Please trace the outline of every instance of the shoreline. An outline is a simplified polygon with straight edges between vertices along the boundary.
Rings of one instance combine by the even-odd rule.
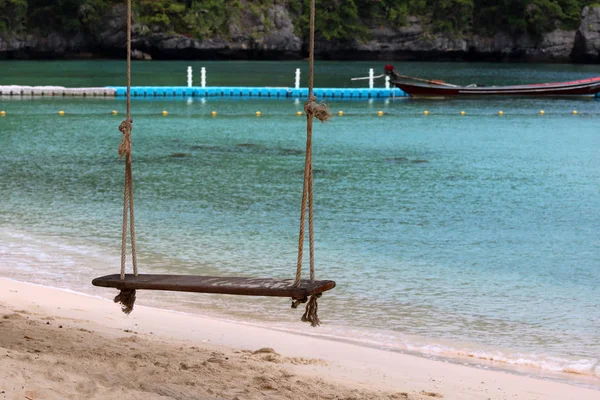
[[[165,302],[164,298],[149,297],[150,291],[141,291],[146,297],[139,298],[133,312],[139,307],[180,314],[185,316],[206,318],[212,321],[245,326],[277,332],[287,335],[301,336],[318,340],[344,343],[351,346],[417,357],[423,359],[464,366],[481,370],[490,370],[509,374],[571,385],[600,391],[600,380],[595,376],[570,367],[558,369],[543,365],[551,356],[545,354],[542,359],[535,360],[538,355],[531,353],[522,354],[508,349],[495,349],[476,343],[463,343],[464,348],[458,347],[459,343],[423,337],[400,335],[394,337],[394,343],[388,338],[387,342],[375,341],[379,335],[397,334],[393,331],[365,330],[365,328],[351,327],[354,335],[348,335],[344,327],[326,322],[316,330],[299,321],[300,313],[286,320],[261,319],[256,315],[246,318],[238,313],[228,313],[222,308],[215,310],[205,303],[200,307],[195,302],[193,307],[189,305],[185,306],[176,299]],[[119,305],[112,303],[112,295],[118,293],[114,290],[89,286],[91,290],[103,293],[99,295],[63,287],[52,286],[11,278],[0,278],[11,282],[20,283],[104,301],[120,310]],[[176,295],[176,292],[163,292],[169,295]],[[111,293],[106,297],[104,293]],[[576,363],[575,359],[569,362]]]
[[[240,311],[240,305],[248,311],[248,307],[240,296],[223,296],[215,295],[189,298],[183,293],[142,291],[137,302],[148,307],[195,316],[201,315],[212,320],[278,331],[286,334],[301,335],[322,340],[346,343],[350,345],[407,355],[485,370],[487,369],[516,375],[541,379],[598,390],[600,386],[600,381],[594,373],[598,369],[592,364],[591,368],[583,357],[568,359],[563,357],[555,358],[551,354],[522,352],[510,348],[492,347],[476,342],[455,341],[429,337],[404,334],[391,330],[369,329],[365,327],[341,325],[326,321],[330,302],[321,303],[325,323],[318,329],[306,329],[305,324],[299,322],[301,313],[290,314],[285,304],[263,303],[264,299],[256,298],[249,317]],[[67,245],[72,247],[64,248],[65,243],[44,240],[25,231],[18,231],[15,235],[21,239],[26,238],[43,243],[43,247],[37,250],[57,257],[57,252],[64,255],[55,260],[60,264],[65,263],[69,264],[90,263],[93,268],[87,272],[87,277],[95,274],[96,267],[105,265],[106,257],[116,263],[116,255],[109,255],[99,249],[91,250],[92,260],[80,256],[90,255],[90,248],[79,249],[80,243]],[[93,287],[85,276],[79,276],[73,281],[59,281],[57,274],[51,281],[41,278],[36,279],[29,273],[22,271],[5,278],[17,282],[23,282],[49,289],[62,291],[109,301],[116,292],[109,289]],[[262,313],[275,304],[277,312],[265,318]],[[23,244],[16,242],[14,249],[22,249]],[[33,260],[22,260],[17,263],[30,264]],[[235,301],[235,308],[231,309],[231,301]],[[22,269],[18,266],[15,272]],[[12,259],[8,258],[9,266]],[[6,255],[10,257],[11,250]],[[255,307],[260,302],[261,306]]]
[[[272,348],[281,357],[321,360],[327,365],[322,365],[321,361],[310,364],[310,368],[293,368],[305,370],[301,373],[320,374],[325,382],[363,390],[375,388],[379,391],[408,393],[414,397],[396,397],[401,398],[430,398],[421,393],[438,393],[446,398],[465,399],[482,398],[501,399],[510,396],[527,398],[552,399],[577,398],[581,400],[597,398],[598,391],[586,388],[499,371],[472,367],[395,352],[366,347],[337,340],[329,340],[309,335],[287,332],[180,312],[141,306],[137,306],[131,316],[123,315],[118,306],[106,299],[77,292],[0,278],[0,304],[4,305],[5,318],[12,313],[35,316],[39,318],[57,318],[64,319],[80,329],[85,329],[99,335],[122,336],[123,330],[135,331],[139,337],[160,338],[163,342],[184,341],[200,346],[208,344],[225,348],[229,351],[254,351],[267,347]],[[4,339],[0,339],[0,347],[5,347]]]

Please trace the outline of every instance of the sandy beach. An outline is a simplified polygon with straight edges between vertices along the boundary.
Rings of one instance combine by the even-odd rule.
[[[459,365],[344,343],[137,305],[131,316],[126,316],[108,299],[0,278],[0,399],[231,399],[436,399],[598,399],[599,392],[591,389],[501,372]]]

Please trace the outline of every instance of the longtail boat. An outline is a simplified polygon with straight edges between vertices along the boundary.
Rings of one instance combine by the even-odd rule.
[[[501,86],[485,86],[474,84],[464,86],[451,84],[440,80],[430,80],[401,75],[390,65],[385,65],[385,75],[390,76],[390,82],[411,96],[416,97],[440,97],[475,96],[592,96],[600,92],[600,77],[564,82],[532,84]]]

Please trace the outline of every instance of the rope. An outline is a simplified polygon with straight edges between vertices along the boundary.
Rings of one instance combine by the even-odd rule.
[[[131,0],[127,0],[127,60],[126,64],[127,68],[127,91],[126,110],[127,120],[131,122],[131,99],[130,95],[131,89],[131,41],[132,19],[132,7]]]
[[[134,275],[138,276],[137,263],[134,221],[133,181],[132,172],[131,141],[132,124],[131,113],[131,36],[132,14],[131,0],[127,0],[127,89],[126,112],[126,120],[122,121],[119,128],[123,135],[118,149],[118,153],[121,158],[125,157],[125,178],[124,191],[123,214],[121,258],[121,269],[120,276],[121,280],[125,280],[126,264],[126,257],[128,218],[129,217],[129,223],[131,242],[133,271]],[[124,289],[115,297],[114,301],[121,304],[123,312],[128,314],[133,310],[133,306],[135,302],[135,290]]]
[[[316,98],[313,94],[314,88],[314,53],[315,31],[315,15],[316,11],[315,0],[311,0],[310,15],[309,56],[308,99],[305,103],[304,108],[307,118],[307,137],[301,212],[300,217],[300,226],[298,248],[297,268],[294,286],[297,287],[301,284],[303,252],[305,237],[306,208],[308,207],[310,278],[311,281],[315,281],[314,260],[313,187],[312,152],[312,140],[313,118],[316,118],[322,122],[326,122],[330,116],[329,111],[326,105],[322,103],[318,103]],[[318,294],[311,296],[307,304],[305,313],[302,317],[302,321],[310,322],[313,327],[320,324],[317,314],[317,298],[322,295]],[[305,299],[293,299],[292,307],[296,308],[298,304],[308,301]]]

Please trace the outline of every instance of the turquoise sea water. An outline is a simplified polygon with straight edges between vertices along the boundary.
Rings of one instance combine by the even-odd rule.
[[[600,159],[599,100],[587,99],[552,99],[420,100],[398,99],[387,101],[331,101],[330,108],[345,114],[315,128],[314,149],[317,278],[336,279],[338,287],[321,298],[319,311],[324,325],[316,331],[305,326],[285,300],[163,293],[140,293],[139,302],[269,325],[283,329],[346,339],[393,350],[470,360],[489,367],[516,368],[534,375],[568,372],[562,379],[585,379],[585,384],[600,386]],[[210,99],[140,100],[133,101],[133,138],[137,241],[141,271],[294,277],[306,122],[295,114],[304,100]],[[118,272],[122,207],[123,163],[116,157],[125,103],[120,99],[18,99],[2,97],[0,107],[8,115],[0,119],[0,273],[4,276],[106,296],[114,293],[89,286],[93,276]],[[600,75],[598,66],[462,64],[408,64],[400,68],[408,73],[462,83],[498,84],[569,80]],[[122,84],[122,62],[28,62],[0,63],[0,84],[40,84],[82,86]],[[293,84],[293,70],[302,63],[221,63],[207,63],[210,84],[283,86]],[[134,85],[184,84],[186,62],[134,64]],[[366,75],[373,63],[319,63],[318,86],[365,86],[349,78]]]

